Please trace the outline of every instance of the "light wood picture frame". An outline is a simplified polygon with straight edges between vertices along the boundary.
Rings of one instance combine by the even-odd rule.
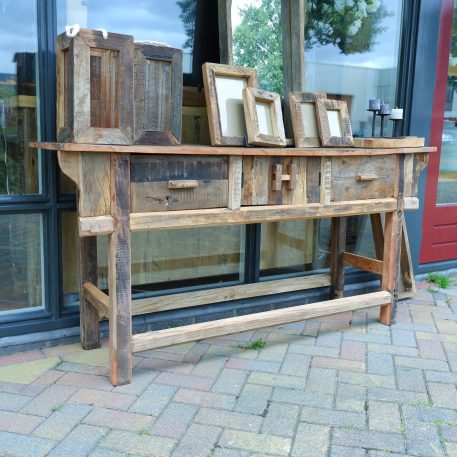
[[[324,99],[328,98],[325,92],[308,93],[304,92],[289,92],[289,101],[292,123],[294,137],[295,147],[301,148],[308,147],[321,147],[321,141],[317,121],[316,104],[315,102],[317,98]]]
[[[345,101],[338,100],[318,99],[316,101],[317,121],[322,144],[322,146],[327,147],[353,146],[353,139],[351,125],[347,105]]]
[[[242,93],[244,88],[248,87],[253,88],[258,88],[258,79],[256,70],[252,68],[241,67],[212,63],[205,63],[202,68],[206,102],[210,132],[211,144],[221,146],[241,146],[245,145],[246,125],[244,114]]]
[[[261,146],[286,147],[286,140],[280,98],[279,94],[254,88],[247,87],[243,91],[243,102],[247,133],[248,143],[257,146]]]

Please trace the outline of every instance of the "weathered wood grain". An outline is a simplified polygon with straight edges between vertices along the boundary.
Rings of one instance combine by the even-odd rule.
[[[242,157],[230,157],[229,160],[228,192],[228,208],[232,210],[236,210],[240,209],[241,205],[242,178]]]
[[[343,262],[354,267],[380,275],[382,275],[383,271],[383,264],[382,260],[373,259],[363,256],[348,252],[343,252]]]
[[[353,141],[352,132],[349,114],[346,102],[339,100],[316,99],[317,123],[320,135],[322,146],[326,147],[331,146],[353,146]],[[328,112],[331,111],[338,111],[341,131],[341,136],[332,136],[329,123]]]
[[[114,220],[114,231],[109,237],[108,279],[109,289],[109,324],[110,346],[110,373],[111,381],[114,386],[130,383],[132,376],[132,357],[131,344],[132,332],[131,309],[131,249],[130,212],[129,178],[130,174],[130,156],[126,154],[111,154],[111,163],[112,200],[111,213]]]
[[[390,293],[383,291],[368,294],[303,305],[287,308],[208,322],[134,335],[132,343],[132,349],[134,353],[198,340],[252,330],[329,315],[369,308],[385,304],[391,299]]]
[[[330,276],[325,274],[307,276],[296,278],[292,278],[270,281],[264,281],[260,283],[238,285],[168,295],[135,300],[132,301],[132,311],[133,315],[145,314],[147,313],[205,305],[209,304],[269,295],[328,286],[330,283]]]
[[[425,138],[419,137],[409,136],[411,137],[395,138],[354,138],[353,143],[355,147],[368,148],[398,148],[419,147],[423,147],[425,143]]]
[[[346,247],[346,242],[347,220],[345,217],[333,217],[331,223],[331,242],[330,265],[331,284],[330,289],[330,298],[342,298],[344,295],[344,281],[345,277],[344,266],[344,254]]]
[[[90,304],[96,308],[99,314],[99,318],[107,318],[109,314],[109,297],[103,292],[99,289],[93,284],[89,282],[85,282],[82,287],[83,296]]]
[[[134,75],[135,79],[134,92],[135,105],[134,118],[134,144],[143,144],[178,145],[181,141],[181,134],[182,116],[181,112],[182,102],[182,85],[183,81],[182,64],[182,50],[161,45],[139,42],[135,44],[134,59]]]

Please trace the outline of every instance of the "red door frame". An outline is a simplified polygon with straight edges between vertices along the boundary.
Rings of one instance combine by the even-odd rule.
[[[436,78],[432,114],[430,141],[430,145],[438,148],[437,153],[430,154],[428,167],[424,205],[423,233],[420,257],[420,263],[435,262],[457,258],[457,204],[451,205],[436,205],[442,137],[448,75],[448,70],[454,9],[454,0],[442,0],[439,37],[436,70]]]

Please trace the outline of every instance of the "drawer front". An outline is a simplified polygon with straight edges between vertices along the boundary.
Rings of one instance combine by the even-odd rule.
[[[132,156],[131,163],[131,212],[144,212],[225,207],[228,203],[228,159],[224,157],[186,156],[167,155],[155,156]]]
[[[336,157],[332,158],[331,174],[331,201],[343,201],[388,198],[393,196],[394,188],[395,156],[348,157]]]
[[[242,188],[241,205],[246,206],[289,204],[303,204],[307,202],[306,181],[306,170],[307,162],[305,157],[262,157],[252,156],[243,158]]]

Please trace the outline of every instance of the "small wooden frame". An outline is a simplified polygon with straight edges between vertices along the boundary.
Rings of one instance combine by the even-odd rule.
[[[243,91],[243,103],[247,134],[249,144],[260,146],[273,146],[286,147],[286,140],[281,107],[281,103],[279,94],[254,88],[246,87]]]
[[[202,68],[204,82],[206,103],[208,114],[211,142],[212,145],[225,146],[243,146],[245,142],[246,128],[245,118],[244,114],[242,92],[245,87],[258,88],[257,74],[256,69],[211,63],[205,63]]]
[[[132,143],[133,133],[133,36],[110,33],[105,40],[100,31],[81,29],[73,39],[62,34],[57,37],[57,50],[56,54],[57,70],[57,136],[60,141],[83,143],[108,144],[122,144],[127,145]]]
[[[338,100],[316,99],[317,121],[320,137],[324,147],[331,146],[339,147],[342,146],[353,146],[353,141],[352,132],[349,115],[346,102]]]
[[[327,99],[327,94],[323,92],[312,93],[298,92],[289,92],[289,102],[290,106],[293,129],[295,143],[295,147],[321,147],[321,141],[317,122],[316,103],[316,99]]]
[[[182,86],[183,82],[182,67],[182,50],[158,44],[153,44],[146,42],[139,42],[134,44],[135,50],[134,70],[135,76],[135,87],[134,91],[135,105],[135,117],[134,144],[178,145],[181,141],[182,103]]]

